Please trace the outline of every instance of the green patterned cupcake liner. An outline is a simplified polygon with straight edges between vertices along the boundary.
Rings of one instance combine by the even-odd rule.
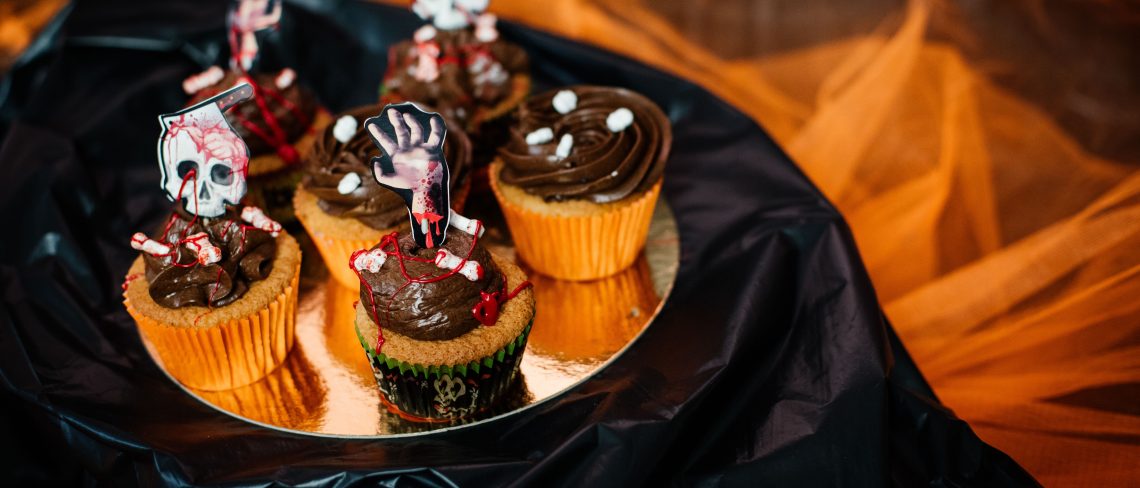
[[[520,364],[533,323],[533,318],[518,336],[494,353],[479,360],[457,365],[422,365],[396,360],[374,350],[369,342],[357,331],[357,336],[368,358],[381,394],[389,405],[399,410],[407,420],[443,422],[466,418],[491,410],[497,401],[511,386],[518,373]]]

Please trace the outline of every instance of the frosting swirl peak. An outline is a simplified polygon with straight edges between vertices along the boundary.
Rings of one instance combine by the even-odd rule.
[[[393,249],[393,242],[387,238],[373,248],[387,253],[388,257],[377,272],[359,271],[362,284],[360,291],[360,305],[367,307],[378,325],[417,340],[445,340],[460,336],[481,325],[473,313],[473,307],[482,300],[482,296],[501,291],[504,286],[504,277],[487,250],[476,243],[471,235],[458,231],[450,232],[442,248],[453,255],[479,264],[482,268],[481,276],[474,281],[458,273],[439,280],[432,278],[447,274],[434,261],[439,249],[420,248],[409,233],[402,233],[394,243],[399,249]]]
[[[156,240],[171,247],[171,254],[157,256],[144,252],[145,273],[151,298],[165,308],[179,308],[189,306],[224,306],[242,298],[252,283],[269,277],[277,251],[275,238],[267,232],[245,224],[231,207],[220,218],[203,218],[192,216],[179,209],[174,212],[158,232]],[[199,263],[197,254],[179,241],[199,233],[205,233],[210,244],[220,249],[221,254],[219,262],[206,265]]]
[[[501,175],[502,181],[550,201],[578,199],[601,203],[613,202],[647,190],[660,180],[670,150],[672,135],[669,120],[656,104],[642,96],[626,89],[594,86],[576,86],[566,89],[552,90],[529,99],[518,111],[518,125],[511,130],[509,143],[498,151],[504,165]]]

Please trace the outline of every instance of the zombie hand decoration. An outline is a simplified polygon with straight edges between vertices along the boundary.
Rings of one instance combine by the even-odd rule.
[[[237,48],[232,56],[235,62],[239,63],[243,70],[249,70],[258,52],[258,47],[255,32],[276,26],[280,19],[282,6],[280,0],[238,0],[235,10],[231,14],[230,21],[233,34],[238,37]]]
[[[223,114],[229,108],[252,97],[253,91],[250,85],[243,83],[189,108],[170,114],[159,115],[159,122],[162,127],[158,147],[158,158],[162,175],[161,185],[170,201],[181,201],[186,212],[203,217],[218,217],[224,213],[226,204],[237,205],[246,192],[246,174],[249,157],[248,147],[228,123]]]
[[[373,175],[378,183],[400,195],[408,208],[414,240],[423,248],[432,248],[443,245],[451,217],[449,187],[450,175],[443,151],[446,129],[440,114],[423,112],[410,102],[386,106],[379,116],[366,119],[365,124],[374,142],[381,150],[381,155],[373,158]]]

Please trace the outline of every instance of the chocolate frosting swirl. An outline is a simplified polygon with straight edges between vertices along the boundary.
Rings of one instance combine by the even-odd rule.
[[[380,326],[416,340],[446,340],[460,336],[480,325],[471,310],[481,301],[481,292],[489,293],[500,291],[504,285],[503,276],[487,250],[480,245],[473,246],[472,236],[453,229],[442,247],[460,258],[470,255],[469,259],[477,262],[483,267],[483,277],[475,282],[457,273],[445,279],[430,283],[409,283],[402,271],[398,257],[391,254],[377,273],[366,271],[360,273],[366,286],[360,286],[360,304],[373,308]],[[420,248],[409,233],[402,233],[397,241],[401,254],[429,260],[425,263],[411,259],[404,259],[404,269],[410,277],[441,276],[449,271],[437,267],[432,260],[439,249]],[[373,249],[384,246],[383,242]],[[385,250],[392,251],[390,244]]]
[[[370,159],[381,154],[364,127],[364,120],[381,113],[384,105],[370,105],[350,110],[337,116],[336,120],[345,115],[351,116],[357,121],[357,130],[347,143],[341,143],[333,135],[335,123],[329,125],[316,140],[305,158],[303,185],[305,189],[318,197],[318,204],[323,211],[334,216],[355,218],[366,225],[375,229],[391,228],[408,221],[407,207],[396,193],[380,186],[372,175]],[[471,164],[471,144],[467,136],[452,123],[445,121],[447,132],[444,144],[444,154],[451,172],[451,190],[453,198],[467,177]],[[357,174],[361,180],[361,185],[348,194],[341,194],[338,190],[339,183],[350,172]]]
[[[438,31],[433,41],[440,45],[439,68],[439,78],[429,82],[414,78],[414,68],[418,62],[415,42],[410,40],[398,43],[391,48],[388,72],[385,76],[384,87],[395,98],[423,103],[437,108],[443,117],[468,124],[477,108],[495,106],[508,96],[512,89],[511,77],[516,74],[528,72],[529,62],[526,52],[521,48],[500,38],[487,44],[475,38],[473,29],[469,28],[451,31]],[[500,64],[505,76],[497,77],[491,76],[477,77],[472,74],[469,68],[482,53],[489,53],[492,59]]]
[[[306,133],[316,115],[317,103],[312,93],[295,81],[283,90],[279,90],[275,83],[276,75],[264,73],[256,73],[250,75],[258,85],[278,92],[285,103],[270,94],[264,94],[264,100],[271,113],[284,133],[288,142],[294,143]],[[228,122],[246,143],[253,157],[276,153],[276,148],[260,134],[273,134],[255,100],[250,100],[236,106],[225,113]],[[231,69],[219,82],[196,93],[188,104],[190,106],[217,94],[237,84],[239,80],[239,74]],[[258,131],[253,131],[240,121],[249,121]]]
[[[576,109],[563,115],[553,108],[552,99],[561,89],[553,90],[531,98],[518,109],[518,125],[512,128],[509,143],[498,151],[505,167],[500,174],[502,181],[550,201],[577,199],[601,203],[612,202],[647,190],[660,180],[671,147],[672,135],[669,120],[656,104],[636,93],[620,88],[589,86],[568,87],[578,98]],[[626,108],[634,114],[632,124],[615,133],[607,127],[607,116],[621,108]],[[554,139],[541,144],[528,145],[525,135],[542,128],[550,128]],[[570,134],[574,140],[572,150],[566,158],[556,157],[556,149],[564,134]]]
[[[250,284],[269,276],[276,256],[276,239],[265,231],[244,225],[236,209],[230,208],[219,218],[196,218],[178,208],[156,233],[154,240],[170,245],[175,251],[170,255],[159,257],[144,253],[145,273],[151,298],[160,305],[169,308],[179,308],[189,306],[224,306],[241,298],[249,288]],[[205,232],[210,243],[220,248],[223,256],[219,262],[209,265],[202,265],[197,262],[197,255],[186,246],[177,244],[183,237]]]

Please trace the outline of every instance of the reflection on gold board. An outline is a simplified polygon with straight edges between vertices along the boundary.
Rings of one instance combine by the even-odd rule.
[[[383,406],[370,366],[356,336],[354,303],[359,300],[358,290],[345,288],[330,276],[310,276],[302,282],[296,322],[296,346],[283,364],[262,380],[242,388],[216,392],[186,390],[213,407],[240,418],[299,433],[372,437],[419,433],[478,422],[548,399],[594,374],[648,327],[672,284],[677,271],[679,253],[675,222],[669,209],[660,201],[653,217],[646,248],[631,268],[605,279],[589,282],[564,282],[527,271],[535,288],[538,311],[520,369],[520,379],[492,411],[477,417],[445,424],[418,423],[400,418]],[[505,256],[514,256],[508,232],[496,231],[485,234],[488,247]],[[484,201],[485,206],[478,214],[488,216],[488,227],[504,229],[490,201]],[[316,254],[308,254],[307,260],[321,260]]]
[[[622,348],[643,329],[660,301],[654,292],[647,260],[640,256],[633,266],[613,276],[589,282],[563,281],[535,274],[531,275],[536,297],[536,323],[542,327],[536,327],[530,336],[531,352],[536,354],[569,362],[589,363],[609,357]]]

